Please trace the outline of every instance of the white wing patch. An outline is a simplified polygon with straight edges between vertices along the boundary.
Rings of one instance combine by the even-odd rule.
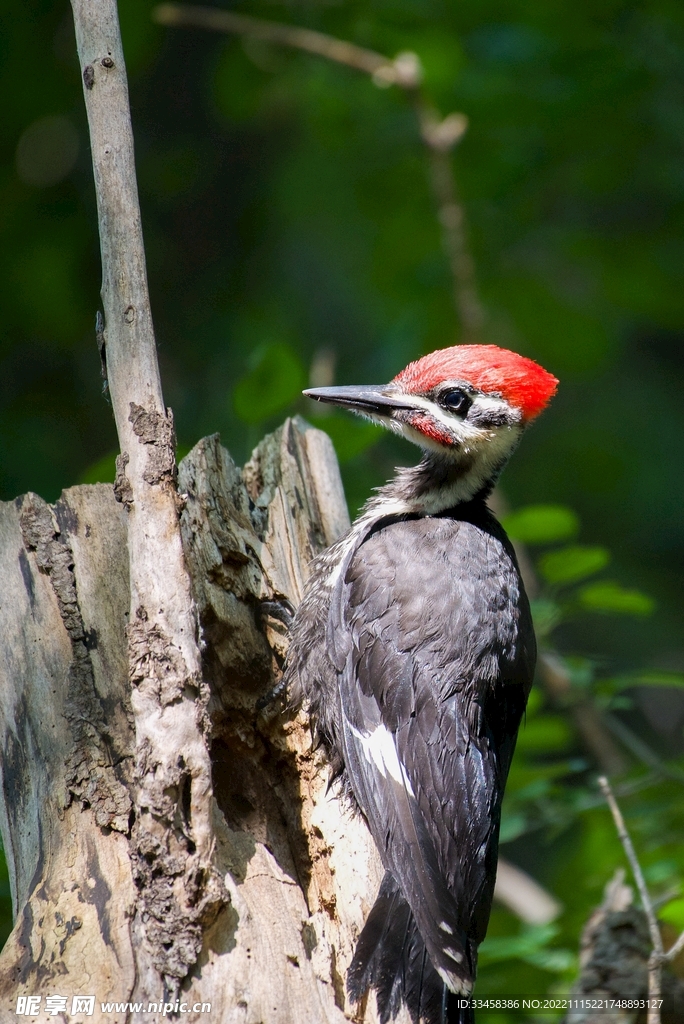
[[[473,987],[473,983],[443,968],[437,968],[437,972],[450,990],[454,993],[466,996],[471,994]]]
[[[376,767],[383,777],[391,776],[394,780],[402,784],[410,796],[416,797],[404,766],[398,756],[392,733],[382,724],[370,733],[362,733],[348,722],[350,731],[360,743],[367,761]]]

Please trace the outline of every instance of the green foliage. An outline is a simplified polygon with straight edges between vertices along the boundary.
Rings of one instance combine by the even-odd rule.
[[[684,898],[680,897],[665,904],[658,912],[659,919],[674,926],[678,932],[684,931]]]
[[[529,719],[519,738],[519,747],[530,754],[550,750],[561,752],[567,749],[571,744],[574,737],[572,727],[562,715],[540,714]]]
[[[629,590],[610,580],[603,580],[599,583],[591,583],[581,589],[577,594],[581,606],[589,611],[606,612],[611,612],[621,615],[652,615],[655,609],[655,603],[653,599],[639,590]]]
[[[538,567],[541,574],[547,582],[557,585],[565,585],[575,583],[602,570],[608,563],[610,559],[609,553],[605,548],[575,545],[563,548],[546,554],[539,560]]]
[[[547,597],[542,598],[536,598],[531,601],[531,607],[535,631],[538,637],[544,638],[559,624],[563,617],[563,611],[557,602]]]
[[[576,964],[576,954],[567,949],[557,948],[550,948],[550,943],[559,933],[558,927],[551,925],[523,926],[517,935],[487,938],[480,948],[479,963],[484,967],[501,961],[512,960],[519,960],[555,973],[565,971]]]
[[[572,538],[576,535],[579,529],[579,521],[575,512],[565,506],[555,505],[529,505],[503,517],[502,522],[510,537],[529,545],[538,545],[551,543]]]
[[[653,686],[679,688],[680,689],[684,688],[684,674],[671,672],[645,672],[641,671],[630,675],[617,678],[612,681],[616,689],[628,686]]]

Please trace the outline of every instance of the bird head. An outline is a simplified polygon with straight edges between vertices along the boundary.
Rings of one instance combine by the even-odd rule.
[[[314,399],[343,407],[385,426],[420,446],[438,465],[452,467],[451,477],[458,475],[465,486],[463,496],[475,494],[483,486],[494,479],[516,446],[524,429],[546,406],[557,389],[558,380],[531,359],[493,345],[459,345],[435,351],[410,364],[385,386],[346,386],[309,389],[303,393]]]

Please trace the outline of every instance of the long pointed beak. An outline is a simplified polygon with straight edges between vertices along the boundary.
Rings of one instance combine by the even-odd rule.
[[[393,410],[402,409],[410,409],[414,407],[398,390],[391,386],[358,385],[360,386],[341,386],[307,389],[302,394],[318,401],[334,404],[361,413],[389,416]]]

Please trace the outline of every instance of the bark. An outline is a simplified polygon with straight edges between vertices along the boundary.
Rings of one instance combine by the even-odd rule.
[[[580,942],[579,975],[570,995],[586,1007],[573,1010],[565,1017],[565,1024],[644,1024],[647,1015],[645,1010],[625,1008],[606,1008],[606,1001],[646,1000],[649,995],[649,956],[652,949],[647,918],[643,910],[634,905],[632,888],[624,884],[624,872],[620,870],[606,887],[602,904],[592,914],[583,931]],[[662,979],[662,994],[664,1001],[661,1017],[662,1024],[677,1024],[681,1021],[684,1004],[684,982],[665,969]]]
[[[0,645],[0,728],[2,732],[2,831],[10,872],[17,923],[0,959],[1,1020],[14,1020],[17,996],[30,995],[96,996],[95,1021],[161,1021],[162,1013],[101,1012],[100,1001],[164,1000],[161,979],[152,993],[137,921],[159,879],[183,880],[182,899],[167,890],[166,903],[177,936],[191,936],[195,959],[179,982],[179,998],[189,1004],[210,1002],[211,1014],[187,1013],[180,1019],[231,1022],[341,1022],[352,1015],[343,986],[354,942],[380,885],[381,865],[365,825],[327,791],[327,771],[312,743],[307,720],[275,700],[260,713],[256,703],[277,682],[286,648],[287,609],[299,601],[311,558],[349,526],[334,452],[327,436],[299,421],[291,421],[263,441],[242,473],[214,436],[201,441],[179,467],[183,546],[201,626],[203,679],[214,788],[210,814],[213,857],[226,896],[214,918],[197,919],[191,903],[202,883],[190,873],[195,861],[191,846],[158,869],[158,850],[148,853],[149,875],[142,871],[133,796],[137,782],[133,695],[125,635],[129,598],[126,514],[108,485],[69,488],[53,507],[32,494],[0,506],[3,633]],[[186,756],[180,736],[168,760],[179,765]],[[179,814],[174,830],[187,843],[187,824]],[[187,791],[172,799],[182,809],[190,799]],[[376,1017],[371,998],[364,1020]]]
[[[126,511],[126,534],[129,562],[129,616],[126,628],[128,668],[134,742],[130,795],[134,810],[131,835],[133,880],[139,894],[135,904],[133,927],[137,940],[136,987],[141,997],[153,998],[163,982],[164,998],[172,1001],[202,948],[202,932],[228,898],[213,860],[212,791],[207,712],[208,690],[202,676],[197,614],[181,542],[173,419],[163,400],[147,283],[125,67],[115,0],[71,0],[91,144],[102,258],[104,323],[98,325],[98,342],[106,371],[120,446],[115,494]]]

